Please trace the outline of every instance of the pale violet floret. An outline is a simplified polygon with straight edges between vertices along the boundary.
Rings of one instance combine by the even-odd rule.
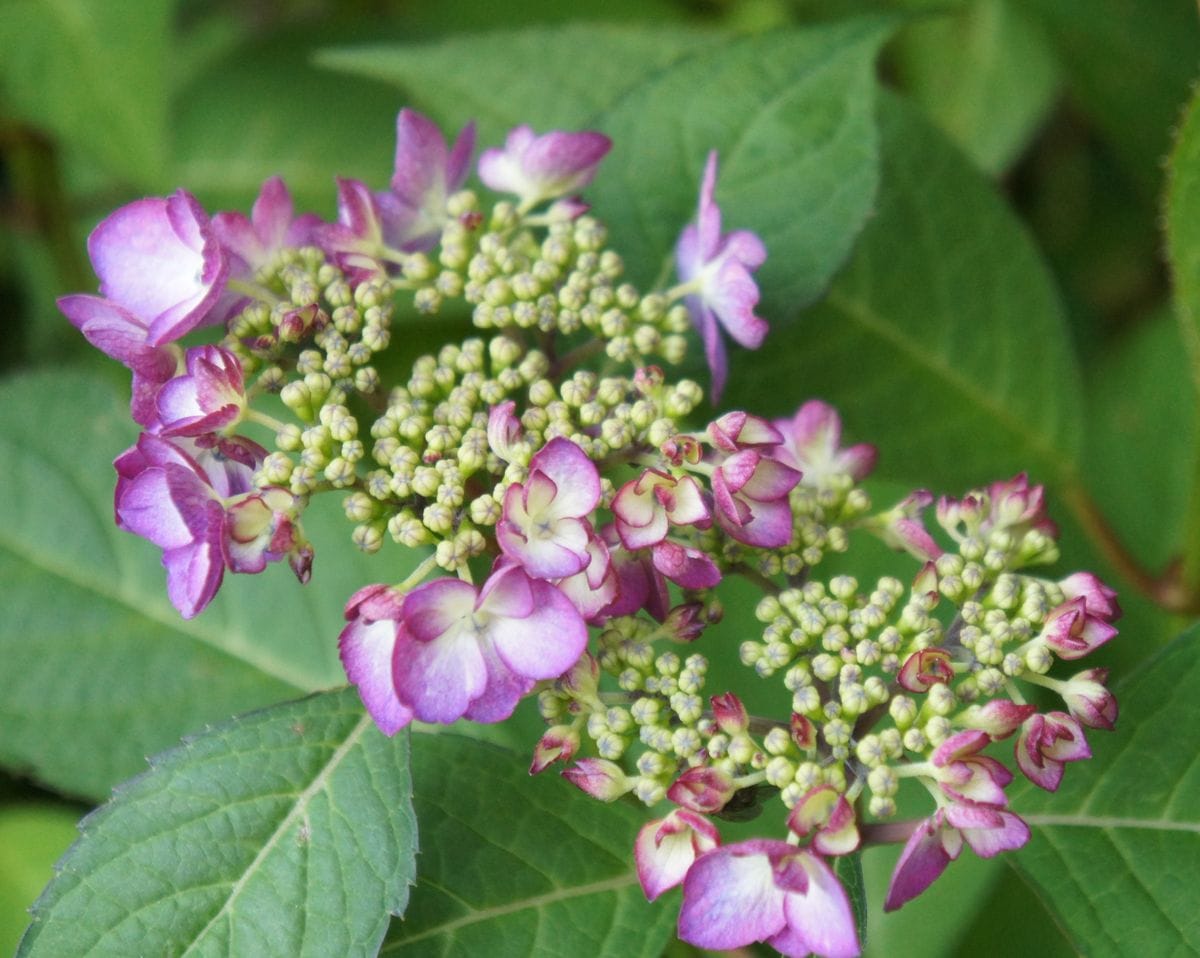
[[[701,188],[696,222],[686,227],[677,241],[675,256],[681,291],[686,291],[686,303],[704,344],[705,354],[712,376],[711,391],[714,401],[723,391],[728,371],[728,360],[721,330],[745,348],[755,349],[761,346],[769,325],[753,311],[759,299],[759,289],[750,274],[766,260],[766,248],[755,234],[742,230],[721,234],[721,212],[714,199],[717,171],[717,155],[714,150],[708,156]]]

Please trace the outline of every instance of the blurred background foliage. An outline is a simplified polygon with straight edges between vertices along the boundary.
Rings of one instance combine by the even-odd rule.
[[[317,58],[320,51],[434,42],[447,37],[536,24],[608,22],[712,31],[714,45],[731,36],[890,10],[902,19],[878,61],[879,78],[962,151],[946,169],[967,203],[1003,202],[1035,245],[1064,307],[1066,336],[1082,370],[1084,403],[1077,469],[1107,522],[1141,566],[1157,572],[1178,552],[1195,472],[1195,408],[1180,333],[1174,321],[1160,226],[1166,157],[1197,69],[1200,27],[1192,0],[894,0],[610,0],[569,4],[556,0],[6,0],[0,7],[0,312],[0,371],[89,368],[124,386],[124,371],[89,349],[53,306],[56,295],[96,287],[86,257],[85,237],[102,216],[130,198],[187,187],[207,209],[247,209],[266,175],[283,174],[301,207],[332,216],[334,173],[381,184],[391,167],[395,113],[440,83],[436,75],[412,85],[372,77],[369,70],[336,70],[337,56]],[[1069,954],[1071,949],[1027,887],[1001,863],[973,860],[896,916],[872,917],[872,955]],[[20,778],[0,779],[0,952],[14,944],[26,922],[25,909],[43,886],[85,806],[67,803]],[[1064,565],[1095,566],[1121,586],[1128,639],[1105,650],[1105,664],[1129,670],[1178,631],[1184,619],[1136,595],[1096,549],[1095,530],[1084,529],[1051,499],[1064,525]],[[882,476],[932,486],[959,476],[949,460],[889,474],[885,455]],[[866,855],[867,889],[878,902],[893,855]],[[446,326],[413,326],[413,354],[444,337]],[[894,434],[904,436],[906,408],[895,408]],[[471,62],[456,65],[460,80],[471,81]],[[803,343],[805,315],[788,343]],[[857,439],[887,441],[860,428]],[[816,309],[813,324],[836,306]]]

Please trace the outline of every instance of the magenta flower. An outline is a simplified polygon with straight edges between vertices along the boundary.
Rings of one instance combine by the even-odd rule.
[[[862,842],[853,809],[845,796],[830,785],[822,785],[810,790],[796,803],[788,817],[788,829],[801,838],[811,838],[811,848],[822,855],[835,856],[849,854],[857,850]]]
[[[538,679],[556,678],[576,663],[586,644],[586,626],[574,606],[551,584],[529,578],[518,565],[499,564],[480,590],[458,579],[440,579],[421,585],[405,596],[399,608],[387,607],[392,639],[391,648],[367,610],[353,604],[346,609],[350,621],[339,639],[340,654],[349,677],[367,676],[367,687],[359,686],[365,705],[382,730],[395,730],[397,718],[409,712],[421,721],[449,724],[462,717],[489,723],[505,719]],[[384,657],[390,655],[392,689],[383,688],[380,678]]]
[[[148,343],[149,325],[134,314],[112,302],[97,296],[77,294],[59,298],[58,307],[83,334],[89,343],[123,364],[132,371],[131,417],[140,425],[149,427],[157,418],[156,398],[162,385],[175,376],[181,363],[182,351],[172,343],[154,347]]]
[[[677,477],[654,469],[646,469],[638,478],[625,483],[617,493],[612,504],[616,529],[626,549],[635,550],[653,546],[665,540],[671,525],[692,525],[706,529],[712,522],[698,483],[690,476]]]
[[[599,475],[594,464],[578,445],[565,438],[555,437],[531,458],[527,481],[509,486],[504,498],[502,516],[496,527],[497,540],[502,552],[536,578],[557,579],[575,575],[590,563],[589,543],[594,536],[587,518],[598,504],[601,492]]]
[[[523,209],[529,209],[544,201],[573,193],[591,182],[601,161],[611,147],[611,140],[601,133],[588,131],[574,133],[555,131],[538,136],[528,125],[520,125],[509,132],[503,149],[493,148],[484,151],[479,160],[478,171],[480,179],[492,190],[517,195]]]
[[[656,569],[651,556],[643,552],[631,553],[621,547],[614,525],[610,524],[601,529],[601,537],[609,548],[611,563],[617,577],[617,593],[612,602],[601,611],[601,615],[611,617],[630,615],[644,608],[655,620],[663,621],[667,615],[670,607],[670,599],[664,575]],[[712,571],[719,582],[720,576],[714,565]]]
[[[1094,668],[1083,672],[1062,683],[1061,693],[1072,717],[1087,727],[1108,730],[1113,730],[1118,714],[1118,702],[1106,686],[1109,671],[1104,668]]]
[[[1036,785],[1049,791],[1057,790],[1064,772],[1064,763],[1090,758],[1091,752],[1079,722],[1068,715],[1058,711],[1031,715],[1023,724],[1015,748],[1015,755],[1019,769]]]
[[[940,809],[930,818],[918,824],[902,851],[892,876],[884,906],[885,911],[894,911],[923,892],[961,852],[964,841],[981,857],[989,858],[1001,852],[1022,847],[1030,837],[1029,827],[1015,814],[997,808],[965,802],[952,804]]]
[[[1009,480],[992,483],[988,488],[985,496],[969,495],[960,500],[942,496],[937,505],[937,520],[957,541],[962,542],[967,535],[986,535],[993,531],[1008,531],[1015,535],[1022,535],[1035,529],[1052,538],[1058,537],[1057,525],[1046,516],[1043,485],[1030,486],[1026,474],[1022,473]]]
[[[678,922],[679,938],[701,948],[715,950],[738,948],[762,940],[786,956],[804,956],[812,953],[829,958],[853,958],[861,953],[854,918],[845,890],[827,864],[816,854],[781,841],[757,839],[716,848],[700,856],[688,871],[683,886],[683,902]]]
[[[140,199],[113,212],[95,228],[88,240],[89,255],[100,282],[101,295],[130,314],[146,329],[145,343],[157,347],[176,340],[203,323],[223,291],[228,272],[228,260],[212,229],[206,214],[191,194],[181,190],[169,197]]]
[[[734,453],[747,449],[753,449],[776,456],[779,448],[784,441],[784,434],[764,418],[741,411],[733,411],[720,416],[708,425],[707,433],[714,447],[726,453]]]
[[[651,548],[651,564],[654,572],[687,589],[699,589],[715,587],[721,581],[721,573],[710,556],[698,549],[666,539]]]
[[[257,271],[269,265],[281,250],[311,243],[314,229],[322,222],[315,214],[295,215],[294,203],[286,185],[280,177],[274,176],[265,181],[253,205],[249,218],[239,212],[220,212],[212,218],[212,231],[231,258],[231,274],[238,279],[252,279]]]
[[[238,444],[223,444],[217,454],[185,439],[173,441],[144,432],[136,445],[115,461],[119,477],[114,501],[118,526],[147,539],[163,550],[162,562],[167,571],[169,599],[185,618],[191,618],[204,609],[218,591],[226,568],[233,572],[256,573],[268,563],[288,556],[299,579],[307,580],[312,555],[297,526],[300,503],[286,490],[274,488],[256,490],[251,481],[252,467],[230,457],[225,450],[236,449]]]
[[[714,200],[718,156],[714,150],[708,156],[701,188],[696,222],[683,230],[676,244],[676,262],[680,282],[687,290],[686,304],[704,343],[706,357],[713,378],[711,391],[714,403],[723,390],[728,368],[726,353],[719,326],[741,345],[753,350],[760,346],[768,330],[767,322],[753,314],[760,293],[750,274],[765,262],[766,252],[760,239],[753,233],[741,230],[721,235],[721,212]]]
[[[398,209],[387,211],[381,207],[377,197],[366,184],[358,180],[338,177],[337,181],[338,191],[338,218],[336,223],[323,224],[314,230],[314,240],[348,276],[354,284],[386,277],[389,263],[394,263],[394,253],[388,240],[401,240],[403,225]],[[393,216],[387,217],[385,212],[392,212]]]
[[[1080,595],[1054,608],[1048,615],[1039,638],[1056,653],[1060,659],[1074,660],[1085,656],[1117,635],[1117,629],[1107,621],[1107,617],[1095,614],[1090,610],[1086,596]]]
[[[600,624],[609,617],[608,608],[617,598],[620,586],[619,575],[612,561],[607,547],[600,538],[593,536],[588,541],[586,548],[588,559],[586,567],[578,573],[555,581],[555,585],[575,606],[586,621],[592,624]]]
[[[718,523],[725,532],[739,542],[762,548],[779,548],[787,545],[791,540],[793,519],[788,495],[801,478],[799,471],[754,449],[744,449],[726,457],[716,465],[712,477],[712,487]]]
[[[842,423],[836,409],[819,400],[810,400],[802,405],[792,419],[779,419],[773,423],[783,435],[783,444],[773,454],[776,458],[800,470],[802,474],[801,484],[818,487],[827,484],[830,478],[847,474],[857,481],[864,479],[873,469],[877,458],[877,450],[873,445],[862,444],[841,448]]]
[[[409,724],[414,716],[413,710],[398,699],[395,690],[392,665],[396,646],[397,626],[402,618],[404,596],[393,588],[379,583],[359,589],[346,604],[345,613],[348,624],[339,636],[339,654],[350,682],[356,686],[366,709],[382,733],[390,736]]]
[[[634,849],[635,860],[639,881],[648,900],[653,901],[666,891],[682,883],[694,861],[720,844],[720,836],[715,826],[703,816],[684,809],[675,809],[662,819],[650,821],[639,830]]]
[[[942,792],[955,801],[1001,806],[1008,802],[1003,790],[1012,780],[1012,774],[1001,762],[980,753],[991,741],[987,733],[978,729],[969,729],[950,736],[932,753],[931,762],[936,770],[935,777]]]
[[[466,124],[450,149],[438,126],[426,117],[405,107],[398,115],[394,170],[389,192],[377,196],[386,216],[396,226],[398,246],[407,251],[425,250],[435,244],[445,223],[447,200],[465,181],[475,142],[474,122]]]
[[[217,346],[198,346],[188,350],[186,356],[186,374],[172,378],[159,389],[156,399],[158,433],[165,436],[196,436],[224,429],[240,420],[246,403],[243,372],[239,359],[232,353]]]

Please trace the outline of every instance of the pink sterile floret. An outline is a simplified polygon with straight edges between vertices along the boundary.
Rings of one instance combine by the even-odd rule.
[[[842,424],[836,409],[818,399],[804,402],[792,419],[777,419],[774,424],[784,436],[783,444],[773,455],[802,472],[801,484],[809,486],[823,486],[831,478],[847,474],[857,481],[867,477],[876,463],[877,451],[873,445],[861,444],[848,447],[841,447]]]
[[[714,200],[718,156],[714,150],[708,156],[700,194],[697,221],[683,230],[676,244],[676,261],[680,283],[697,287],[687,295],[685,302],[704,343],[706,359],[712,374],[712,395],[715,400],[721,393],[727,376],[728,364],[720,327],[742,346],[753,349],[760,346],[768,330],[767,322],[753,313],[759,299],[759,289],[750,274],[766,260],[766,249],[754,233],[740,230],[721,235],[721,212]]]
[[[586,568],[591,560],[588,545],[594,534],[587,518],[596,507],[601,495],[600,478],[595,466],[579,446],[565,438],[557,437],[550,440],[530,461],[527,481],[510,485],[505,495],[502,516],[496,527],[497,540],[504,554],[523,567],[530,576],[542,579],[556,579],[572,576]]]
[[[482,722],[496,722],[506,718],[538,679],[557,678],[574,664],[586,647],[587,627],[572,603],[552,584],[531,578],[516,564],[500,563],[480,589],[458,579],[439,579],[416,588],[399,603],[391,599],[384,605],[365,604],[360,591],[347,607],[348,624],[339,638],[339,650],[348,675],[358,686],[367,709],[385,734],[392,734],[413,716],[422,721],[449,724],[462,717]]]
[[[100,294],[139,319],[147,327],[146,344],[156,347],[176,340],[205,321],[224,288],[228,272],[227,258],[202,208],[191,195],[181,189],[168,198],[155,197],[138,200],[117,210],[98,225],[88,240],[89,255],[100,281]]]
[[[509,132],[503,149],[495,148],[485,150],[478,161],[479,178],[492,190],[516,195],[527,209],[545,200],[564,196],[582,188],[591,182],[600,162],[611,147],[611,141],[601,133],[589,131],[575,132],[554,131],[538,136],[528,125],[520,125]]]
[[[861,952],[853,915],[845,889],[826,863],[816,854],[781,841],[759,839],[718,847],[700,856],[687,872],[683,888],[683,901],[678,926],[681,939],[702,948],[716,950],[738,948],[762,940],[786,956],[803,956],[813,953],[830,958],[853,958]]]
[[[893,911],[922,893],[961,852],[964,841],[981,857],[991,857],[1001,852],[1022,847],[1030,838],[1030,831],[1025,822],[1014,814],[994,807],[964,802],[947,805],[916,826],[898,860],[892,876],[884,906],[885,911]]]

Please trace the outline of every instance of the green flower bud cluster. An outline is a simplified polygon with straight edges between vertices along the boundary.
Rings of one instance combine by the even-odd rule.
[[[443,232],[441,263],[454,279],[444,272],[417,293],[417,305],[429,313],[437,310],[448,295],[460,295],[471,307],[474,326],[490,330],[524,330],[570,336],[583,331],[600,340],[608,357],[618,363],[640,365],[657,356],[672,365],[683,360],[690,320],[683,304],[670,304],[661,294],[642,295],[634,286],[620,281],[624,268],[620,256],[604,247],[608,236],[602,224],[591,216],[551,221],[541,239],[520,220],[516,208],[509,202],[498,203],[491,212],[486,231],[478,234],[461,225],[478,205],[473,194],[463,192],[452,199],[451,206],[459,215]]]
[[[742,662],[764,678],[780,674],[790,695],[794,720],[811,729],[810,747],[799,749],[795,736],[766,765],[768,783],[780,788],[789,806],[816,783],[812,769],[841,769],[840,776],[870,790],[869,811],[880,819],[894,814],[900,767],[926,758],[957,729],[975,727],[980,703],[1012,693],[1010,680],[1028,672],[1045,673],[1053,662],[1053,655],[1037,637],[1052,610],[1064,600],[1057,584],[1008,570],[994,561],[998,555],[1017,566],[1055,553],[1036,542],[1037,549],[980,550],[978,537],[962,538],[959,553],[945,553],[922,570],[909,588],[893,577],[883,577],[865,592],[853,576],[837,575],[825,582],[814,580],[761,599],[755,614],[764,627],[761,639],[745,640],[739,649]],[[905,663],[922,650],[938,650],[941,670],[924,691],[908,691],[898,680]],[[1031,529],[1024,538],[1046,539],[1043,533]]]
[[[511,203],[499,202],[486,220],[473,193],[464,190],[449,200],[449,216],[436,252],[393,255],[402,265],[399,275],[351,282],[315,248],[285,250],[245,288],[252,300],[234,320],[225,343],[259,379],[250,392],[274,391],[299,422],[281,425],[258,477],[262,483],[287,487],[296,495],[341,489],[358,548],[373,553],[389,538],[407,547],[434,546],[438,565],[453,572],[490,548],[487,529],[498,521],[507,485],[524,480],[529,458],[552,437],[567,436],[596,461],[628,459],[654,449],[678,431],[678,425],[703,399],[696,382],[633,374],[648,355],[680,362],[690,322],[685,308],[621,282],[621,259],[605,247],[605,228],[593,217],[523,219]],[[395,294],[409,292],[418,311],[435,313],[453,299],[471,306],[474,325],[488,333],[416,359],[407,382],[386,391],[372,357],[389,345]],[[500,450],[491,448],[488,435],[489,410],[512,398],[522,434]],[[595,354],[607,357],[601,373],[575,367],[576,363]]]

